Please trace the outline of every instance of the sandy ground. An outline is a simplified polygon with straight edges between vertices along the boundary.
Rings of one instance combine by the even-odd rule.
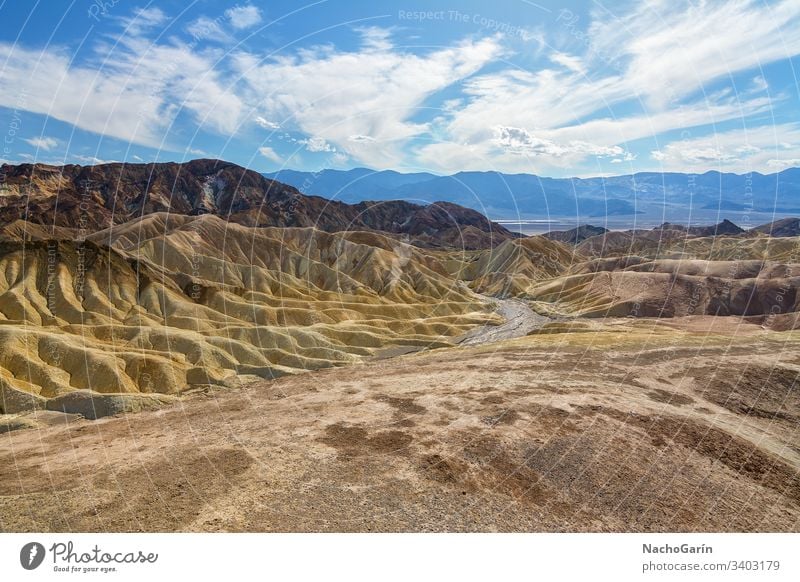
[[[798,531],[800,524],[800,400],[795,382],[800,365],[800,339],[796,332],[775,333],[729,319],[692,318],[664,323],[623,320],[588,323],[589,329],[537,335],[479,347],[445,349],[251,384],[241,389],[207,389],[167,409],[90,421],[67,417],[51,426],[0,434],[0,530],[11,531]]]
[[[467,333],[458,343],[463,346],[472,346],[512,339],[525,336],[532,331],[554,320],[550,318],[536,313],[528,306],[526,302],[518,299],[497,299],[481,296],[485,300],[494,302],[496,306],[495,312],[505,320],[503,324],[495,326],[482,326]]]

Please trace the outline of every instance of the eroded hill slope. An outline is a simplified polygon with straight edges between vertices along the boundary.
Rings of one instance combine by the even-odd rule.
[[[108,394],[178,394],[196,385],[234,383],[244,377],[269,377],[354,362],[392,346],[442,347],[474,326],[496,320],[488,305],[451,279],[436,260],[415,247],[373,232],[332,234],[309,228],[252,228],[227,223],[212,215],[178,218],[155,215],[128,224],[112,233],[98,232],[93,238],[111,243],[110,248],[91,241],[53,241],[4,242],[0,247],[0,370],[3,413],[37,408],[78,409],[58,398],[79,389]]]

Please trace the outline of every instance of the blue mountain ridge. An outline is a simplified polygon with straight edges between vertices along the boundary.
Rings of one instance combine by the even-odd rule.
[[[419,203],[446,201],[474,209],[493,217],[581,216],[585,217],[632,216],[639,214],[659,214],[666,208],[677,210],[739,211],[791,213],[800,212],[800,168],[793,168],[772,174],[751,173],[739,174],[710,171],[700,174],[645,172],[628,175],[586,178],[550,178],[527,174],[507,174],[496,172],[460,172],[446,177],[428,173],[402,173],[390,170],[376,171],[365,168],[356,168],[349,170],[327,169],[317,172],[286,170],[265,174],[269,178],[294,186],[303,192],[350,203],[399,199]]]

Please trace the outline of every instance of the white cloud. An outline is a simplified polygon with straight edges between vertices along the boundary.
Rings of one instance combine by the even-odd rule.
[[[306,146],[306,150],[310,152],[333,152],[337,150],[322,137],[312,137],[306,140],[302,140],[298,142]]]
[[[635,161],[637,159],[637,155],[630,152],[625,152],[621,158],[615,158],[609,161],[614,164],[623,163],[627,163]]]
[[[21,100],[18,96],[24,95],[24,108],[31,112],[43,114],[93,132],[149,145],[157,145],[159,141],[156,130],[164,125],[165,103],[151,94],[147,87],[122,73],[115,73],[110,68],[100,73],[92,68],[70,66],[69,56],[52,48],[39,51],[25,49],[19,45],[0,43],[0,60],[4,61],[3,73],[0,77],[0,106],[13,107]]]
[[[426,98],[470,75],[502,53],[497,38],[469,41],[419,54],[393,49],[388,31],[376,28],[361,29],[362,47],[355,51],[339,51],[330,47],[297,50],[296,55],[265,59],[260,54],[229,53],[182,43],[171,36],[166,42],[155,42],[142,34],[146,26],[162,24],[166,19],[160,11],[140,13],[123,24],[143,35],[129,34],[111,38],[117,44],[97,43],[95,60],[76,66],[66,53],[53,48],[37,51],[0,42],[0,61],[6,61],[0,81],[0,105],[14,106],[20,93],[27,95],[26,110],[49,115],[88,131],[151,147],[170,147],[169,140],[179,116],[189,116],[199,130],[230,136],[255,110],[254,122],[267,129],[278,129],[277,118],[290,129],[313,136],[306,145],[310,151],[339,151],[364,163],[386,167],[402,162],[405,141],[428,130],[428,124],[409,121]],[[217,29],[201,19],[202,30],[193,31],[204,36]],[[253,10],[232,12],[231,18],[242,18]]]
[[[759,75],[752,79],[752,92],[760,92],[768,90],[769,86],[767,82],[763,76]]]
[[[393,46],[391,40],[391,32],[387,29],[379,27],[368,27],[356,29],[362,34],[362,43],[364,48],[369,51],[386,51],[391,50]]]
[[[790,159],[771,159],[767,161],[767,166],[770,168],[774,168],[783,169],[791,167],[800,167],[800,158],[794,158]]]
[[[261,116],[256,116],[254,120],[258,125],[265,129],[275,130],[280,128],[280,124],[272,121],[270,121]]]
[[[117,160],[108,160],[99,158],[95,156],[91,156],[75,154],[70,156],[74,160],[80,163],[91,165],[98,165],[103,164],[118,163]]]
[[[780,125],[765,125],[747,129],[738,129],[691,139],[678,140],[666,144],[658,150],[651,152],[651,158],[659,163],[658,168],[668,171],[704,171],[709,169],[772,172],[776,169],[800,165],[800,124],[782,124]]]
[[[576,73],[583,75],[587,72],[582,60],[578,57],[557,51],[550,55],[550,60],[555,63],[560,65]]]
[[[149,8],[136,8],[130,17],[119,18],[126,35],[134,36],[138,36],[154,28],[156,28],[164,24],[168,21],[167,15],[158,8],[153,7]]]
[[[417,154],[417,165],[426,165],[437,171],[452,172],[467,169],[493,169],[516,172],[575,174],[575,168],[587,159],[601,155],[613,156],[628,149],[626,144],[673,130],[714,124],[733,119],[740,119],[770,110],[771,100],[765,96],[754,96],[748,100],[722,95],[710,95],[703,101],[689,103],[685,106],[622,116],[603,116],[591,94],[603,92],[605,81],[580,83],[543,71],[535,75],[520,73],[481,76],[469,82],[469,90],[475,95],[466,106],[447,114],[441,132],[447,139],[421,147]],[[497,133],[498,126],[509,128],[536,128],[524,130],[541,142],[527,141],[524,135],[507,135],[505,141]],[[520,156],[525,148],[538,155]],[[461,156],[457,144],[469,144],[469,148],[463,147]],[[540,77],[550,77],[550,82],[543,81]]]
[[[56,147],[58,145],[58,141],[54,138],[42,136],[23,140],[38,149],[49,151]]]
[[[554,50],[547,56],[554,65],[529,71],[509,68],[472,77],[465,84],[466,103],[444,111],[437,121],[439,141],[419,148],[415,161],[444,172],[491,167],[506,171],[566,172],[593,156],[644,138],[651,138],[669,131],[719,124],[726,121],[746,119],[771,110],[775,103],[787,97],[765,95],[766,79],[750,76],[741,95],[730,89],[711,90],[710,82],[740,74],[764,64],[800,53],[800,3],[783,1],[773,6],[744,0],[681,3],[679,11],[668,0],[652,0],[635,5],[629,14],[596,11],[589,33],[587,51],[580,56]],[[498,140],[496,127],[525,128],[535,140],[509,135]],[[717,160],[701,149],[694,159]]]
[[[304,50],[295,56],[284,56],[263,62],[256,54],[237,54],[236,59],[243,80],[261,100],[260,110],[268,118],[285,119],[284,128],[288,124],[307,134],[321,138],[360,162],[375,167],[392,167],[403,162],[405,155],[402,148],[408,140],[429,130],[428,125],[410,120],[426,99],[449,86],[466,78],[503,53],[498,38],[467,41],[421,54],[414,54],[388,46],[389,35],[371,30],[359,51],[338,51],[330,47]],[[372,140],[351,140],[350,136],[370,136]]]
[[[267,159],[276,163],[283,163],[283,160],[280,155],[275,152],[274,149],[268,146],[263,146],[258,148],[258,152]]]
[[[258,7],[250,5],[244,6],[237,6],[224,11],[230,22],[232,27],[238,30],[246,29],[254,26],[258,24],[262,21],[261,11]]]
[[[593,21],[589,32],[591,51],[600,59],[621,67],[627,85],[657,106],[662,106],[692,94],[705,92],[712,81],[795,55],[800,53],[800,4],[795,0],[786,0],[770,3],[753,0],[650,0],[632,5],[635,9],[626,14],[605,12]]]
[[[348,160],[349,162],[349,157],[346,153],[342,152],[335,152],[331,157],[331,164],[338,166],[344,165]]]
[[[223,29],[219,22],[205,16],[201,16],[188,25],[187,30],[196,41],[203,40],[208,40],[220,42],[227,42],[232,39]]]
[[[576,140],[564,143],[558,143],[532,135],[524,128],[505,127],[499,126],[496,130],[496,137],[493,142],[500,147],[512,153],[534,156],[562,157],[576,154],[581,155],[590,155],[604,157],[619,156],[626,153],[620,146],[604,146]]]
[[[227,31],[249,29],[263,21],[259,8],[249,4],[228,8],[220,18],[199,17],[184,29],[159,38],[159,30],[172,20],[159,9],[136,10],[131,17],[111,19],[127,31],[98,37],[90,51],[75,61],[69,51],[52,45],[38,51],[20,44],[0,43],[0,106],[18,107],[22,94],[26,110],[50,116],[88,131],[152,147],[186,148],[168,142],[188,120],[196,130],[234,137],[242,123],[289,133],[281,135],[313,152],[327,152],[377,168],[420,165],[441,171],[494,168],[502,170],[565,173],[601,158],[612,163],[632,162],[631,142],[689,128],[696,134],[724,122],[739,121],[741,126],[791,97],[771,93],[759,67],[800,53],[800,3],[792,0],[763,3],[756,0],[646,0],[614,13],[592,12],[584,47],[539,39],[530,71],[500,60],[523,48],[509,34],[470,39],[431,49],[396,47],[390,29],[372,26],[353,30],[361,37],[360,47],[346,50],[330,45],[282,50],[278,56],[240,50],[229,53],[212,42],[227,39]],[[649,158],[672,168],[751,163],[765,168],[798,159],[796,138],[784,131],[781,143],[747,139],[738,144],[716,141],[720,134],[702,143],[665,143]],[[423,111],[439,97],[440,109],[432,119]],[[721,84],[736,85],[741,91],[718,88]],[[305,140],[290,138],[299,134],[310,136]]]
[[[0,43],[0,60],[3,64],[0,76],[0,106],[21,107],[28,111],[43,114],[91,132],[151,147],[169,146],[172,126],[180,112],[189,115],[202,130],[228,134],[235,133],[242,118],[243,102],[223,81],[223,73],[214,68],[220,54],[213,51],[199,51],[174,39],[165,44],[156,43],[143,35],[146,29],[164,22],[163,13],[156,9],[137,12],[134,17],[122,21],[128,33],[111,38],[115,44],[98,41],[90,58],[82,64],[76,64],[65,50],[53,46],[39,50],[29,49],[20,44]]]

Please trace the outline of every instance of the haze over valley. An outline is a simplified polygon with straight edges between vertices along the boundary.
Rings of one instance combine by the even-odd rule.
[[[739,174],[710,171],[701,174],[687,173],[649,173],[591,178],[550,178],[527,174],[507,174],[499,172],[460,172],[446,177],[427,173],[403,173],[356,168],[348,171],[326,169],[318,172],[278,171],[265,175],[295,186],[305,193],[350,203],[372,200],[390,200],[399,199],[425,204],[443,200],[477,210],[497,221],[525,234],[540,234],[559,228],[574,228],[587,221],[615,230],[655,227],[666,221],[697,225],[718,222],[725,217],[750,228],[767,222],[800,214],[800,169],[794,168],[766,175],[755,172]]]

